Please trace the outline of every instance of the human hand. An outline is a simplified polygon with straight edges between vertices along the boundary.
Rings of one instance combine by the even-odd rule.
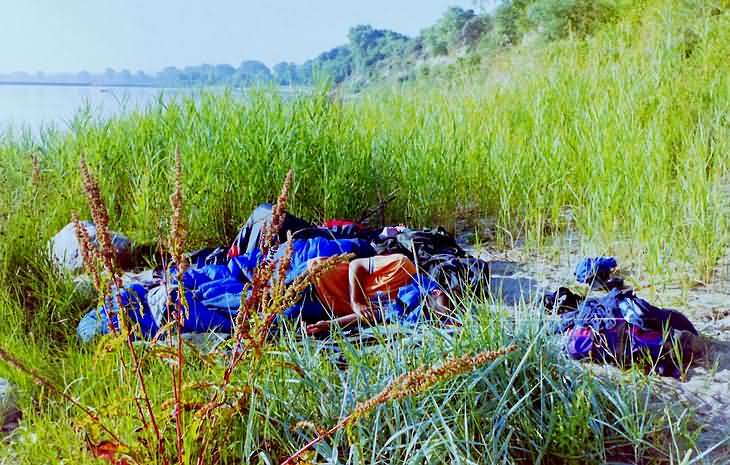
[[[325,332],[329,330],[331,322],[328,320],[323,320],[325,321],[320,321],[316,323],[311,324],[306,326],[306,333],[311,336]]]

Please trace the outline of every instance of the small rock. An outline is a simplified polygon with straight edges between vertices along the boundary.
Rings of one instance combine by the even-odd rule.
[[[21,412],[17,409],[15,391],[13,387],[7,380],[0,378],[0,433],[9,433],[17,427],[21,417]]]
[[[79,244],[77,240],[73,223],[69,223],[50,240],[49,245],[50,252],[54,262],[59,268],[73,273],[81,271],[84,265]],[[120,265],[124,268],[131,258],[132,246],[131,241],[125,236],[121,234],[112,232],[112,243],[117,255]],[[93,244],[98,245],[96,237],[96,228],[93,222],[86,221],[82,221],[81,225],[85,227]]]

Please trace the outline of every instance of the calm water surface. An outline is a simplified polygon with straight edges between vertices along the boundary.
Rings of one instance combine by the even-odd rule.
[[[200,94],[201,89],[174,89],[131,87],[48,86],[42,85],[0,85],[0,133],[11,129],[15,132],[27,130],[36,136],[42,128],[54,127],[59,130],[67,130],[75,115],[81,110],[90,110],[89,114],[94,118],[104,119],[138,109],[142,109],[156,101],[162,95],[165,100],[176,96]],[[222,92],[220,88],[206,90],[206,92]]]

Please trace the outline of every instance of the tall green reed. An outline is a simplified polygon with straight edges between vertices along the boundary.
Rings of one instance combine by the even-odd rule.
[[[0,246],[4,273],[35,260],[44,240],[67,221],[70,211],[80,203],[77,182],[69,177],[82,150],[92,168],[109,174],[101,184],[117,227],[142,242],[158,238],[171,181],[165,176],[176,146],[189,156],[189,173],[184,185],[195,208],[189,212],[191,246],[228,241],[256,203],[276,196],[276,182],[291,168],[299,175],[291,194],[291,210],[308,218],[354,217],[394,190],[399,194],[388,210],[388,219],[425,225],[439,223],[449,227],[466,211],[472,219],[496,217],[498,239],[504,241],[508,234],[539,245],[550,235],[573,228],[600,244],[619,239],[631,242],[651,272],[664,272],[680,263],[698,278],[707,278],[728,242],[728,219],[721,209],[723,188],[728,182],[730,75],[728,67],[728,12],[695,8],[697,2],[679,7],[672,1],[644,2],[635,13],[583,40],[563,40],[543,47],[515,49],[493,59],[485,73],[445,87],[426,84],[381,89],[344,101],[329,97],[326,90],[285,98],[268,89],[253,90],[244,100],[229,95],[184,99],[152,105],[147,110],[101,122],[80,118],[66,134],[50,134],[36,144],[12,138],[0,144],[4,164],[0,170],[6,241]],[[34,159],[43,174],[40,188],[33,187]],[[692,32],[691,53],[686,37]],[[32,238],[20,233],[32,229]]]

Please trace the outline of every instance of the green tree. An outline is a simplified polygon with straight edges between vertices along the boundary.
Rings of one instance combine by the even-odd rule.
[[[341,46],[319,55],[317,62],[314,70],[327,79],[331,79],[336,83],[340,83],[351,75],[353,66],[353,56],[351,50],[346,46]]]
[[[214,66],[213,73],[213,77],[216,83],[225,83],[229,81],[235,75],[236,69],[232,65],[228,64],[219,64]]]
[[[158,73],[156,77],[158,81],[162,85],[166,85],[173,86],[181,84],[181,71],[177,68],[173,66],[168,66]]]
[[[274,77],[276,83],[283,86],[290,85],[298,84],[297,75],[297,65],[292,62],[280,62],[273,66],[272,70]]]
[[[549,39],[554,40],[570,34],[581,36],[589,34],[597,25],[613,19],[617,13],[617,7],[615,2],[607,0],[538,0],[527,9],[527,18]]]
[[[461,44],[463,40],[462,32],[466,23],[473,19],[476,15],[472,9],[468,10],[458,7],[449,7],[443,15],[434,25],[423,30],[421,34],[425,44],[432,55],[444,55],[448,53],[449,49],[457,46]]]
[[[270,82],[273,78],[272,74],[268,67],[262,62],[255,60],[246,60],[241,63],[235,74],[235,81],[240,85],[245,86],[263,82]]]
[[[530,27],[526,14],[528,7],[533,4],[536,0],[505,0],[496,10],[494,16],[495,30],[498,37],[498,41],[500,45],[507,45],[516,44]]]
[[[485,14],[475,16],[466,21],[462,27],[460,42],[468,46],[472,46],[478,44],[484,37],[487,34],[493,29],[493,21],[491,16]]]
[[[369,74],[378,63],[386,59],[402,54],[412,40],[406,36],[389,30],[376,29],[368,25],[360,25],[351,28],[348,34],[349,45],[352,55],[354,69],[363,74]]]

